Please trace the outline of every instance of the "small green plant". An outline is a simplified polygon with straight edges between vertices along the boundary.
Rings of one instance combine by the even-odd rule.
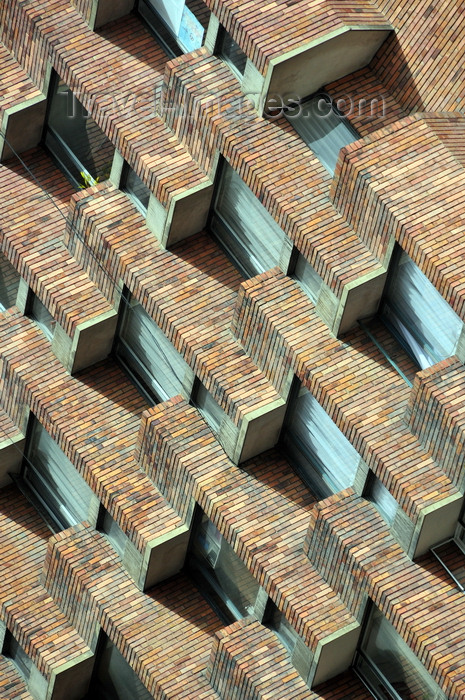
[[[80,174],[83,181],[84,182],[78,186],[82,189],[99,184],[98,183],[100,178],[98,176],[95,180],[88,172],[84,171],[80,171]]]

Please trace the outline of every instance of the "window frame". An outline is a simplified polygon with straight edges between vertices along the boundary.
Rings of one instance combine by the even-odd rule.
[[[286,243],[287,235],[275,221],[272,216],[237,172],[229,163],[223,155],[219,161],[216,173],[214,190],[207,222],[207,229],[210,235],[223,251],[228,259],[244,279],[250,279],[274,267],[279,266],[283,249]],[[240,179],[246,193],[254,197],[263,209],[265,219],[269,217],[270,221],[270,227],[275,227],[274,236],[276,244],[281,243],[279,257],[271,262],[271,266],[262,263],[253,250],[246,249],[238,237],[237,233],[218,210],[218,203],[222,193],[223,179],[228,168],[232,170],[232,176]],[[247,269],[246,262],[237,257],[229,242],[216,230],[215,220],[226,232],[227,236],[237,242],[237,247],[243,250],[247,256],[257,269]],[[280,242],[277,237],[279,231],[283,232]],[[266,248],[266,242],[262,241],[263,247]],[[261,242],[257,239],[258,245]]]
[[[332,480],[328,483],[312,458],[306,452],[305,447],[296,436],[292,436],[286,431],[293,418],[294,413],[298,410],[297,401],[308,392],[308,393],[333,424],[335,428],[342,436],[352,450],[354,454],[358,455],[358,462],[354,471],[352,483],[342,489],[353,485],[362,459],[360,455],[350,442],[334,422],[330,416],[309,390],[304,387],[298,378],[294,377],[289,396],[288,405],[279,440],[279,446],[280,450],[291,465],[296,473],[316,497],[320,500],[339,492],[339,488]],[[294,456],[293,451],[297,451],[301,457]]]
[[[149,404],[153,406],[170,398],[166,390],[158,379],[145,367],[143,362],[122,336],[124,325],[127,321],[127,315],[130,311],[131,306],[141,306],[143,311],[164,336],[171,349],[180,359],[184,363],[186,372],[192,371],[185,359],[177,350],[158,325],[149,315],[144,308],[125,285],[121,297],[121,303],[116,331],[113,346],[112,353],[124,372]],[[134,358],[135,367],[130,366],[123,354],[126,353]],[[173,374],[183,390],[182,381],[173,370]],[[154,387],[150,384],[147,378],[143,376],[143,371],[149,376]]]
[[[224,62],[231,70],[241,83],[243,80],[247,64],[248,58],[246,54],[228,32],[224,26],[220,25],[216,39],[215,44],[214,54]],[[229,54],[224,52],[225,41],[229,41],[237,48],[241,55],[240,57],[244,64],[243,71],[231,57]]]
[[[432,288],[444,303],[449,304],[430,281],[407,252],[396,242],[390,261],[388,273],[381,300],[379,306],[378,316],[382,322],[408,355],[418,368],[418,372],[422,370],[420,363],[414,352],[408,343],[406,338],[397,330],[389,319],[386,314],[386,307],[390,306],[393,310],[397,318],[396,303],[389,300],[388,296],[390,288],[393,283],[401,258],[405,254],[412,263],[425,278]],[[437,348],[430,345],[426,338],[422,339],[420,331],[410,325],[405,325],[402,314],[400,321],[414,340],[425,352],[433,362],[427,366],[430,367],[446,358],[442,357],[440,352]],[[449,305],[451,312],[455,314],[457,318],[462,324],[461,331],[459,331],[452,354],[446,357],[451,357],[456,352],[460,337],[464,329],[464,323]]]
[[[137,0],[135,11],[138,16],[151,34],[167,55],[169,60],[191,52],[197,49],[192,49],[183,44],[179,36],[176,36],[165,20],[150,3],[150,0]],[[206,34],[206,30],[203,26],[203,33],[201,47],[204,43]],[[185,1],[184,6],[197,19],[192,11],[188,7]]]
[[[31,457],[32,445],[34,438],[34,432],[38,429],[45,431],[49,437],[55,444],[76,471],[76,475],[87,485],[91,502],[94,493],[82,476],[66,456],[61,448],[35,415],[31,411],[26,430],[26,439],[20,475],[18,484],[20,488],[42,517],[50,529],[54,532],[60,532],[77,523],[87,519],[87,513],[82,518],[69,509],[68,504],[60,500],[49,486],[44,476],[40,473]],[[57,513],[55,509],[48,503],[46,496],[50,491],[62,505],[63,510],[69,517],[67,521],[61,511]],[[44,488],[45,493],[40,492],[28,476],[30,470]]]
[[[291,105],[279,105],[281,112],[297,134],[320,162],[325,169],[333,176],[341,148],[360,139],[361,135],[350,121],[337,107],[334,103],[331,95],[320,88],[320,89],[309,95],[295,100],[291,100]],[[322,155],[318,154],[318,149],[313,149],[309,142],[294,125],[294,121],[299,118],[300,114],[296,115],[291,114],[294,109],[298,106],[300,110],[305,110],[305,107],[318,98],[323,99],[331,107],[330,112],[340,119],[348,131],[354,138],[339,148],[334,167],[328,164]],[[311,116],[306,118],[312,118]]]
[[[260,585],[246,565],[234,551],[231,546],[198,504],[196,504],[192,521],[192,526],[186,558],[186,567],[190,576],[198,588],[201,594],[224,623],[228,624],[254,614],[254,610],[260,589]],[[249,602],[252,609],[243,615],[228,594],[222,587],[220,582],[216,580],[213,572],[218,561],[223,546],[237,558],[238,564],[248,574],[250,581],[256,588],[255,600]],[[220,540],[214,563],[210,564],[205,556],[196,553],[196,543],[204,518],[209,522],[219,535]],[[245,596],[234,580],[233,584],[237,589],[239,594]]]
[[[100,176],[96,173],[96,178],[91,174],[75,153],[71,149],[63,138],[50,123],[50,117],[52,109],[53,98],[57,96],[60,80],[65,85],[67,89],[79,106],[86,114],[85,119],[91,119],[93,124],[98,128],[102,135],[113,147],[113,157],[116,149],[110,140],[81,103],[58,72],[52,69],[47,95],[47,104],[44,125],[41,140],[42,145],[55,163],[76,190],[82,189],[96,184],[99,180]],[[70,170],[70,166],[76,169],[82,179],[84,174],[84,181],[80,181],[74,173]],[[63,151],[68,162],[62,159],[57,152],[60,148]],[[58,149],[53,144],[54,141],[58,145]]]

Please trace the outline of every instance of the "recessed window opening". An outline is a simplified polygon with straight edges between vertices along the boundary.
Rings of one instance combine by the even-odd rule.
[[[281,642],[286,648],[291,655],[300,637],[293,627],[271,599],[268,600],[264,616],[263,624],[273,631],[277,636]]]
[[[48,516],[47,521],[57,532],[77,523],[87,520],[90,503],[94,493],[55,441],[36,418],[32,416],[28,430],[26,457],[23,464],[22,477],[31,494],[37,501],[41,509],[45,510]]]
[[[235,266],[244,277],[248,278],[279,265],[283,245],[286,235],[259,200],[238,174],[227,162],[223,160],[210,223],[210,230]]]
[[[30,304],[30,316],[36,323],[50,341],[53,339],[56,325],[56,321],[45,306],[36,295],[33,295]]]
[[[44,143],[60,168],[76,188],[84,188],[95,184],[108,178],[110,174],[114,152],[114,146],[94,121],[61,78],[54,72],[51,81],[48,100],[49,110],[44,135]]]
[[[391,624],[378,609],[372,604],[365,629],[355,662],[355,670],[376,698],[380,700],[416,700],[426,698],[430,700],[446,700],[446,696],[435,682],[410,648]]]
[[[2,253],[0,253],[0,311],[10,308],[16,304],[17,294],[21,277],[16,270]]]
[[[295,249],[294,250],[293,257],[294,267],[291,275],[298,283],[303,292],[309,297],[314,304],[317,304],[323,285],[323,280],[304,256]]]
[[[201,382],[197,379],[193,389],[191,402],[199,411],[214,433],[218,433],[223,422],[226,419],[227,415],[223,409]]]
[[[334,172],[341,148],[361,137],[351,124],[337,108],[330,96],[326,93],[321,92],[299,101],[294,101],[292,105],[283,107],[284,115],[299,135],[311,149],[330,173]]]
[[[188,5],[195,6],[191,3],[188,3],[184,0],[139,0],[137,7],[138,14],[143,18],[151,32],[170,58],[196,50],[202,46],[205,30],[195,13]]]
[[[165,335],[163,331],[148,314],[139,302],[126,291],[123,295],[121,319],[115,342],[115,355],[129,376],[151,404],[166,400],[184,392],[184,378],[191,373],[190,368]]]
[[[240,80],[244,74],[247,62],[247,56],[224,28],[220,28],[217,43],[216,54],[226,62],[237,76]]]
[[[23,679],[27,682],[31,673],[32,668],[34,664],[31,658],[26,653],[19,643],[9,630],[6,630],[2,651],[2,654],[6,657],[10,659]]]
[[[151,194],[149,189],[141,179],[128,164],[125,164],[122,177],[121,189],[129,195],[144,216],[146,215]]]
[[[297,472],[306,483],[317,498],[324,498],[352,485],[361,457],[319,403],[306,388],[302,387],[297,392],[294,388],[294,397],[291,401],[281,438],[281,444],[283,451]]]
[[[143,684],[136,673],[114,644],[105,634],[101,631],[97,647],[95,665],[89,691],[84,700],[154,700],[152,696]]]
[[[253,613],[255,603],[259,588],[259,584],[233,549],[205,514],[199,511],[196,517],[188,557],[188,566],[201,591],[224,620],[228,622],[239,619]]]
[[[389,276],[380,310],[381,319],[417,364],[419,368],[424,369],[454,354],[464,323],[404,250],[397,246],[393,255]]]
[[[388,524],[392,524],[395,518],[399,506],[396,500],[380,480],[370,471],[364,493],[365,498],[373,503],[382,516]]]

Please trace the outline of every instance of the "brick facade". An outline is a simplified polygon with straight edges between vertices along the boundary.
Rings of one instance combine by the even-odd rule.
[[[145,19],[152,3],[100,0],[5,0],[0,9],[0,486],[0,696],[12,700],[92,700],[116,670],[104,667],[104,648],[113,650],[137,692],[154,698],[228,700],[363,700],[381,693],[364,674],[373,610],[391,625],[396,639],[414,655],[418,678],[407,688],[410,660],[401,659],[401,680],[387,675],[385,692],[419,700],[434,686],[437,700],[465,698],[463,568],[464,422],[465,298],[463,242],[464,222],[463,10],[457,0],[379,0],[375,2],[191,0],[168,29],[155,12],[151,30]],[[425,278],[425,296],[437,294],[454,313],[454,351],[422,371],[402,326],[388,325],[385,310],[400,248]],[[292,117],[269,107],[277,90],[303,98],[321,87],[359,134],[339,149],[334,175],[297,132]],[[349,472],[337,444],[308,419],[309,435],[293,434],[303,416],[292,413],[299,396],[311,396],[359,459],[349,487],[335,488],[325,460],[335,458],[342,473]],[[283,232],[275,265],[246,279],[239,255],[255,259],[248,237],[266,254],[271,232],[240,202],[244,192]],[[78,127],[57,133],[49,122],[54,98],[80,104],[85,127],[79,149],[87,146],[99,173],[89,175],[73,149]],[[229,166],[245,188],[235,195],[233,216],[222,210],[217,194]],[[85,519],[72,516],[73,488],[89,494]],[[68,89],[67,96],[51,95],[56,73]],[[186,53],[182,44],[202,35],[202,47]],[[307,289],[301,266],[318,286],[317,295]],[[65,159],[69,158],[83,179],[76,185]],[[158,389],[169,376],[180,390]],[[435,311],[419,320],[420,333]],[[232,230],[234,215],[245,231]]]

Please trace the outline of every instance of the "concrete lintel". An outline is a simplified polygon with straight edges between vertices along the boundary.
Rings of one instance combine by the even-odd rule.
[[[152,587],[156,584],[178,573],[183,567],[186,555],[190,537],[190,525],[183,524],[168,533],[153,540],[148,543],[143,559],[143,569],[141,573],[142,590],[146,590]]]
[[[218,33],[220,28],[220,23],[217,17],[211,12],[207,30],[204,42],[204,47],[212,54],[214,54],[218,37]]]
[[[190,537],[190,530],[195,503],[194,502],[189,515],[184,524],[166,533],[147,542],[143,550],[137,549],[134,543],[126,536],[126,542],[122,558],[122,564],[140,590],[147,590],[160,582],[178,573],[183,567]]]
[[[182,240],[202,231],[205,227],[213,193],[213,184],[209,181],[197,185],[179,194],[174,195],[166,208],[152,195],[150,199],[146,220],[146,224],[165,248],[169,247]]]
[[[284,399],[280,398],[265,406],[246,414],[241,422],[233,461],[236,463],[242,462],[275,446],[278,440],[284,419],[286,410],[286,403]]]
[[[383,267],[382,269],[373,271],[345,285],[333,325],[331,329],[335,335],[340,335],[348,331],[355,326],[358,319],[374,315],[377,311],[383,292],[387,277],[387,272]]]
[[[367,65],[393,28],[387,23],[384,27],[356,26],[341,27],[272,59],[269,64],[263,87],[265,92],[262,101],[264,105],[270,95],[285,95],[291,92],[302,98],[311,94],[325,85],[343,77]]]
[[[351,666],[354,654],[356,650],[361,630],[359,623],[354,621],[341,629],[329,635],[319,642],[315,652],[311,670],[308,679],[309,686],[313,687],[345,671]]]
[[[0,136],[0,159],[4,160],[11,157],[15,152],[20,153],[38,145],[41,139],[44,125],[46,110],[46,97],[41,94],[6,109],[3,114],[2,125],[2,131],[6,136],[6,138]]]
[[[76,328],[73,338],[70,338],[59,324],[56,324],[52,345],[52,349],[68,371],[73,373],[90,366],[107,357],[111,350],[116,329],[118,316],[116,311],[112,309],[106,312],[79,324]]]
[[[443,499],[437,503],[426,507],[422,509],[415,528],[410,545],[408,554],[414,559],[426,553],[430,548],[444,540],[454,536],[458,520],[463,504],[464,498],[459,492]]]
[[[83,653],[79,656],[53,670],[48,684],[46,700],[79,700],[86,694],[90,681],[94,664],[94,655],[90,650]]]

